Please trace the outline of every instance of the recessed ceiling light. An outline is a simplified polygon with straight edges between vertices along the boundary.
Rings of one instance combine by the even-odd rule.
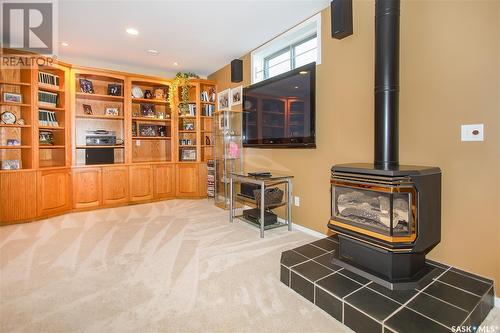
[[[157,50],[153,49],[149,49],[148,51],[147,49],[147,53],[150,55],[155,56],[159,55],[159,52]]]
[[[70,45],[66,42],[62,42],[61,45],[65,47],[68,47]]]
[[[176,61],[175,63],[174,61],[173,66],[178,66],[179,65]]]
[[[294,89],[298,89],[300,87],[298,86],[294,86]]]
[[[139,34],[138,30],[134,28],[127,28],[126,31],[128,34],[133,35],[135,36]]]
[[[300,71],[299,74],[304,75],[309,73],[306,71]]]

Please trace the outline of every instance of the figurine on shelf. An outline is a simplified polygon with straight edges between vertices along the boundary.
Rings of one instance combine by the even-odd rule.
[[[150,90],[145,90],[144,94],[144,98],[147,99],[152,99],[153,96]]]

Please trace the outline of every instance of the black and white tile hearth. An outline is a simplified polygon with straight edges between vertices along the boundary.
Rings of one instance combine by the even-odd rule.
[[[427,264],[432,265],[431,279],[425,284],[416,289],[404,290],[390,290],[376,283],[333,264],[332,259],[338,248],[338,241],[336,237],[329,237],[282,253],[281,262],[281,281],[286,285],[336,319],[356,332],[364,333],[375,332],[413,333],[418,332],[451,332],[459,326],[478,328],[494,305],[494,290],[493,281],[428,259]]]

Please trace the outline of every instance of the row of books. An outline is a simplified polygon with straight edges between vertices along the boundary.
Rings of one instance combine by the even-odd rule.
[[[39,125],[42,126],[47,126],[58,127],[59,125],[57,118],[56,113],[52,111],[44,110],[40,109],[39,112]]]
[[[215,161],[213,160],[208,160],[207,163],[207,169],[208,173],[207,178],[207,196],[210,197],[214,197],[215,195]]]
[[[59,80],[59,76],[49,73],[39,71],[38,74],[38,82],[44,84],[51,85],[59,87],[60,82]]]
[[[188,114],[186,115],[191,116],[195,116],[196,114],[196,104],[188,104]]]
[[[58,94],[56,93],[49,92],[43,91],[39,91],[38,94],[38,99],[39,103],[42,103],[51,107],[56,107],[58,102]]]
[[[216,96],[215,91],[210,92],[210,93],[207,91],[202,91],[201,96],[201,101],[206,102],[215,102]]]
[[[213,116],[213,115],[215,111],[215,105],[202,105],[202,115],[205,116]]]

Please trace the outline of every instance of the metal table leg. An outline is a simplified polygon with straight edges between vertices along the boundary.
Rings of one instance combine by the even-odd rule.
[[[260,228],[260,237],[263,238],[264,238],[264,227],[265,207],[265,184],[263,180],[261,183],[261,203],[260,207],[261,209]]]
[[[229,199],[229,219],[232,224],[233,220],[233,178],[234,177],[230,176],[230,186],[229,190],[230,190],[229,197],[230,201]]]
[[[287,207],[288,213],[287,211],[287,216],[288,230],[291,231],[292,231],[292,185],[291,180],[288,180],[287,183],[287,192],[288,198]]]

